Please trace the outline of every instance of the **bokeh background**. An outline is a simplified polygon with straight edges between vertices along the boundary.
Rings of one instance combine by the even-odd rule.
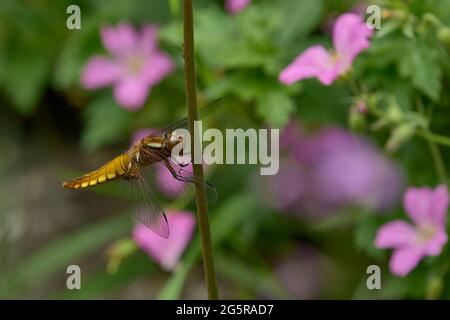
[[[281,163],[278,175],[262,178],[256,165],[219,165],[207,167],[208,178],[218,190],[219,200],[209,207],[220,293],[223,298],[305,299],[450,298],[447,247],[439,257],[426,258],[406,277],[393,276],[388,267],[390,251],[376,249],[373,244],[379,226],[394,219],[406,217],[400,200],[407,186],[430,186],[447,183],[445,170],[450,159],[449,146],[431,144],[419,134],[428,128],[444,136],[450,135],[449,55],[450,43],[450,3],[446,0],[345,1],[341,0],[254,0],[235,13],[222,1],[196,0],[195,5],[196,50],[199,104],[204,105],[225,96],[227,103],[204,121],[216,128],[279,128],[281,132]],[[41,299],[149,299],[206,298],[197,230],[179,241],[186,247],[169,267],[134,240],[133,206],[118,183],[83,191],[63,190],[61,182],[96,168],[128,148],[134,136],[142,129],[160,127],[185,116],[181,15],[179,0],[80,1],[26,1],[2,0],[0,4],[0,298]],[[110,86],[90,91],[80,80],[91,58],[108,52],[101,42],[100,28],[123,23],[135,26],[156,25],[159,50],[171,58],[172,70],[153,85],[145,103],[131,110],[117,102]],[[287,86],[278,80],[279,73],[300,53],[315,43],[330,48],[333,22],[343,13],[352,12],[363,15],[368,4],[379,4],[383,9],[382,25],[372,38],[370,47],[355,59],[350,73],[327,86],[312,78]],[[162,193],[159,201],[172,212],[184,211],[195,218],[195,206],[185,199],[172,198]],[[368,290],[366,268],[374,263],[382,269],[382,290]],[[81,30],[66,29],[66,8],[73,3],[81,7]],[[81,290],[66,289],[67,266],[79,265],[82,272]],[[436,165],[436,147],[442,161]]]

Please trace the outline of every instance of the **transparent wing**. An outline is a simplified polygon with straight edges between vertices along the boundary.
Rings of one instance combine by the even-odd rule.
[[[147,182],[142,172],[139,172],[139,176],[131,180],[130,181],[132,188],[133,196],[137,202],[137,205],[135,217],[137,221],[143,224],[164,238],[169,238],[169,229],[167,219],[164,211],[158,203],[150,186]]]
[[[208,181],[199,179],[192,173],[192,165],[190,164],[182,166],[171,159],[171,157],[166,157],[160,156],[163,160],[155,163],[154,167],[158,170],[166,173],[167,178],[163,180],[159,179],[159,183],[167,184],[161,188],[169,190],[184,190],[184,192],[190,196],[193,195],[195,188],[195,186],[198,182],[204,186],[205,193],[209,203],[215,203],[218,198],[218,193],[214,186]],[[155,154],[161,151],[155,150]]]
[[[222,106],[226,101],[226,99],[223,98],[215,100],[206,106],[198,109],[198,118],[201,119],[205,117],[206,117],[212,113],[218,108]],[[187,118],[182,118],[184,119],[179,120],[168,125],[160,129],[158,129],[152,132],[151,135],[160,135],[165,134],[165,133],[174,131],[175,129],[182,128],[188,128],[188,122]]]

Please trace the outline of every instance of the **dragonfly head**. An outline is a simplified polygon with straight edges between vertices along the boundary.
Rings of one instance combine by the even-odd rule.
[[[175,132],[172,132],[169,139],[170,144],[172,147],[180,143],[182,143],[184,138],[182,134],[179,134]]]

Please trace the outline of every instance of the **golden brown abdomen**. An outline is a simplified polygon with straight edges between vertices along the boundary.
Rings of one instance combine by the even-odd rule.
[[[125,153],[118,156],[100,168],[75,179],[68,181],[63,182],[63,187],[69,189],[74,189],[85,188],[91,186],[108,182],[123,177],[127,172],[129,167],[130,159],[129,155]]]

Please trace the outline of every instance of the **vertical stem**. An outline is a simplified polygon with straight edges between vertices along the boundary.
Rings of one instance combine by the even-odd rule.
[[[194,124],[198,117],[197,106],[194,48],[193,15],[192,0],[183,0],[183,19],[184,41],[185,80],[185,88],[187,109],[188,125],[191,138],[191,152],[192,158],[194,161],[196,149]],[[208,208],[204,184],[200,183],[204,180],[203,164],[197,164],[193,162],[193,172],[200,182],[196,183],[196,198],[198,222],[201,240],[205,280],[208,291],[208,299],[218,299],[218,291],[217,287],[213,254],[208,212]]]
[[[450,138],[445,136],[440,135],[433,133],[428,130],[421,130],[417,132],[417,134],[427,140],[443,145],[447,147],[450,147]]]
[[[426,141],[431,154],[431,155],[438,178],[440,181],[440,183],[447,184],[447,179],[448,179],[446,170],[444,162],[438,146],[435,141],[432,140],[427,138]],[[422,102],[418,97],[416,101],[418,111],[422,114],[426,113],[425,112],[425,109]],[[424,132],[429,133],[428,129]]]
[[[433,161],[435,167],[436,173],[441,183],[446,184],[447,184],[447,175],[444,163],[440,152],[438,147],[435,142],[428,140],[427,141],[427,142]]]

